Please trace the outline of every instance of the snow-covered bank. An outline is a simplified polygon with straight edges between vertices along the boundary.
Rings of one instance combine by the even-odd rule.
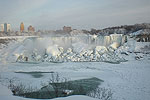
[[[27,98],[29,99],[21,97],[13,96],[11,91],[9,89],[8,91],[8,87],[7,89],[4,85],[3,87],[0,83],[0,100],[35,100],[37,99],[33,99]],[[79,95],[73,95],[75,96],[64,97],[66,98],[62,98],[50,99],[53,100],[78,100],[76,99],[81,100],[100,100],[98,99],[92,98],[87,96]]]

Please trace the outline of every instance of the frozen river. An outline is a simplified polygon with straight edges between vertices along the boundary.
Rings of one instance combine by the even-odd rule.
[[[71,62],[63,63],[53,63],[29,64],[16,63],[8,64],[1,64],[1,77],[10,79],[15,77],[16,78],[20,81],[26,84],[29,84],[36,87],[40,88],[41,86],[41,82],[47,82],[51,74],[47,72],[57,72],[59,73],[61,77],[66,77],[72,80],[82,79],[94,77],[104,80],[104,81],[100,87],[110,88],[113,92],[113,96],[114,100],[149,100],[150,98],[150,85],[149,87],[150,81],[150,65],[149,67],[150,62],[149,60],[145,60],[139,61],[134,60],[132,61],[126,62],[119,64],[112,64],[100,62],[89,62],[75,63]],[[29,74],[15,73],[16,72],[42,72],[42,77],[33,77],[33,76]]]

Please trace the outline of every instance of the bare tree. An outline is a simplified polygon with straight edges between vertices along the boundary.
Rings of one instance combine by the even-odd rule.
[[[100,99],[101,100],[112,100],[112,96],[113,94],[110,89],[100,88],[100,87],[96,89],[87,94],[87,95],[91,97]]]
[[[59,92],[61,91],[65,91],[63,90],[68,89],[68,85],[69,86],[67,78],[60,78],[59,74],[57,73],[52,73],[50,78],[49,81],[49,86],[50,84],[53,88],[55,93],[56,98],[57,97],[59,96]]]

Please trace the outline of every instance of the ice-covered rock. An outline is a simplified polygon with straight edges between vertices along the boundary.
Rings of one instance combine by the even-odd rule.
[[[95,50],[100,54],[102,54],[106,52],[107,52],[107,48],[104,46],[96,46]]]
[[[68,48],[66,53],[71,54],[73,53],[72,48]]]
[[[58,48],[61,53],[65,52],[64,51],[63,47],[60,47]]]

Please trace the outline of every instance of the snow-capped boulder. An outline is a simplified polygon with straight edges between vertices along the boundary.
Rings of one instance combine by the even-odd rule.
[[[60,47],[58,48],[61,53],[65,52],[64,51],[63,47]]]
[[[100,54],[104,54],[103,53],[107,52],[107,48],[104,46],[96,46],[95,51],[96,51]]]

